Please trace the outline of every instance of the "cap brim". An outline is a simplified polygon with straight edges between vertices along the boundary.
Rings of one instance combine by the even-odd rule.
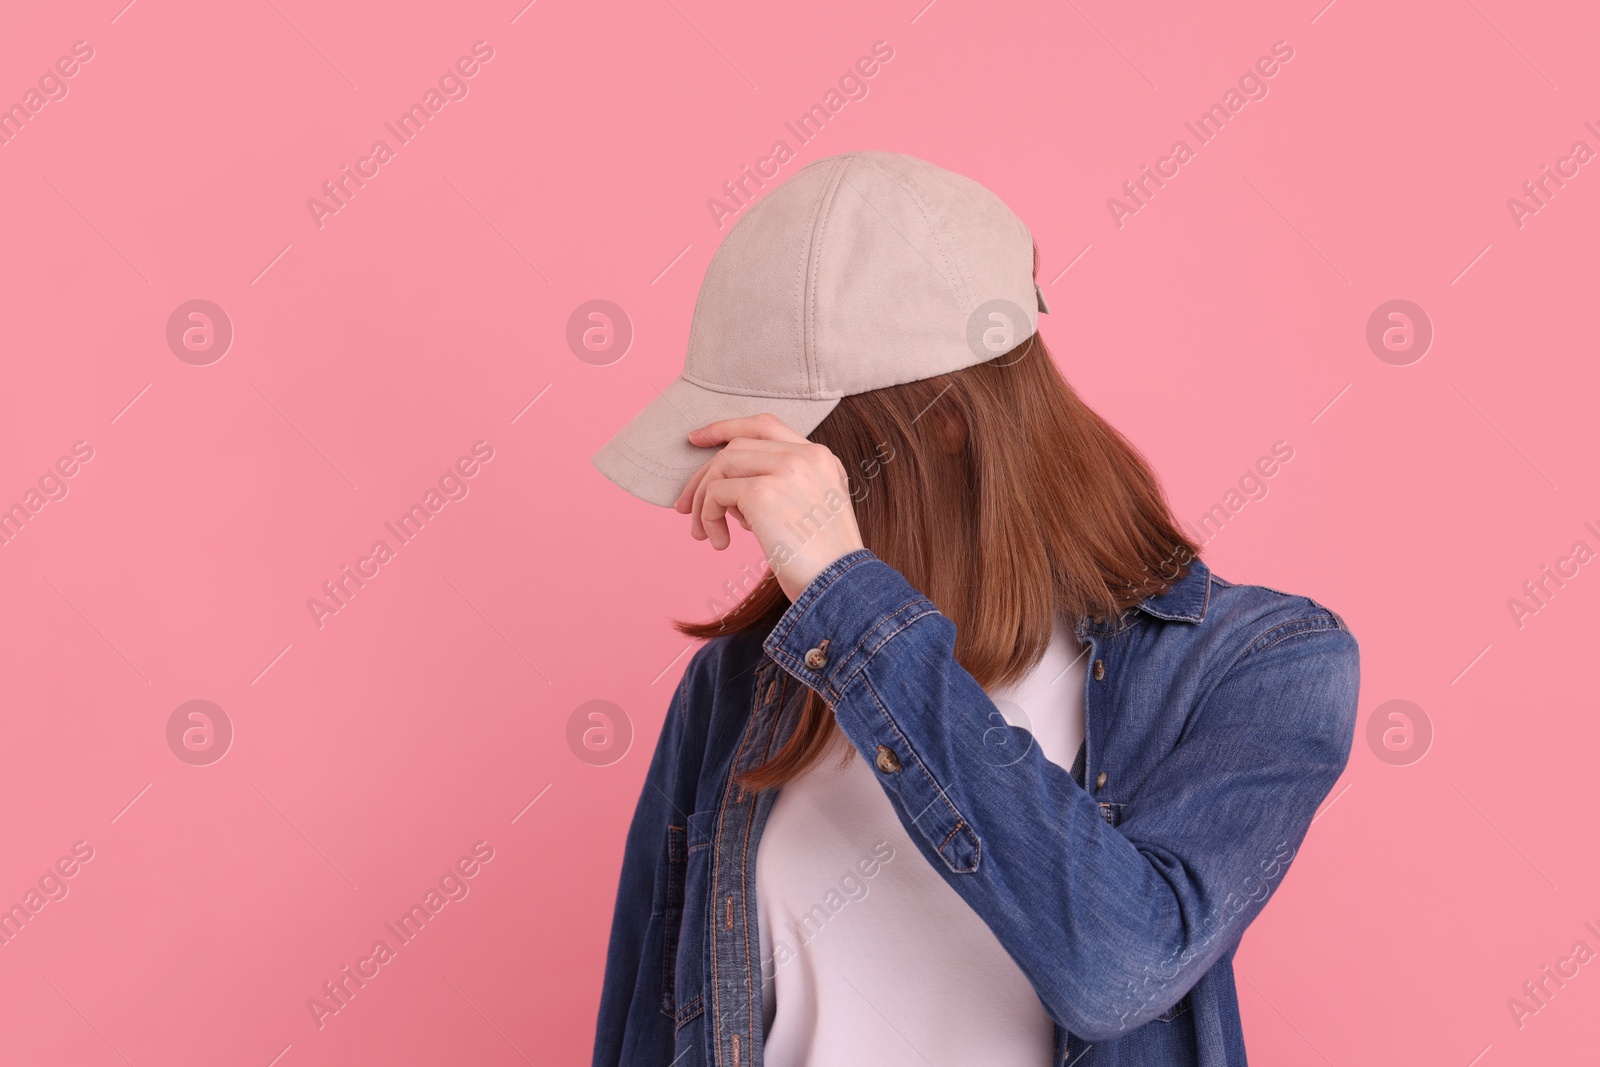
[[[695,384],[679,376],[591,458],[594,466],[616,485],[644,501],[667,508],[673,505],[695,471],[712,457],[719,449],[693,446],[687,440],[689,431],[716,421],[772,413],[798,433],[808,435],[838,405],[838,399],[781,398],[719,392]]]

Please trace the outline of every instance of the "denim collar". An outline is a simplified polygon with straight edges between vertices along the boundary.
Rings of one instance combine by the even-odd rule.
[[[1157,617],[1168,620],[1198,622],[1203,620],[1208,603],[1211,577],[1209,569],[1204,562],[1197,558],[1192,560],[1186,573],[1165,591],[1147,598],[1138,605],[1138,609]]]
[[[1203,561],[1197,558],[1190,562],[1184,575],[1172,583],[1165,591],[1148,597],[1115,619],[1081,619],[1078,630],[1080,634],[1085,632],[1108,633],[1119,632],[1131,625],[1130,615],[1134,611],[1141,611],[1148,615],[1168,621],[1199,622],[1203,620],[1209,600],[1211,573]]]

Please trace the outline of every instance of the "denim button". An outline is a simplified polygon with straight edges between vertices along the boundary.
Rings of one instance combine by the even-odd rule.
[[[824,640],[818,646],[806,651],[804,658],[804,662],[807,667],[813,670],[819,670],[826,665],[827,660],[826,651],[828,641]]]
[[[879,770],[885,773],[893,773],[901,769],[901,763],[895,753],[885,745],[878,745],[875,763]]]
[[[1105,673],[1105,669],[1103,660],[1098,659],[1094,661],[1093,672],[1095,680],[1103,680]]]
[[[1097,791],[1104,786],[1107,780],[1107,773],[1103,771],[1098,774],[1095,783],[1095,787]]]

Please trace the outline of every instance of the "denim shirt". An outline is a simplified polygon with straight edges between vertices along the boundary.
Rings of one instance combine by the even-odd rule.
[[[1339,615],[1308,598],[1222,580],[1197,558],[1171,587],[1113,618],[1081,618],[1075,633],[1088,647],[1082,782],[1004,721],[982,688],[954,659],[955,626],[898,572],[863,548],[834,561],[805,589],[766,636],[738,635],[711,640],[694,655],[673,698],[628,834],[602,989],[593,1062],[598,1067],[754,1067],[762,1063],[762,977],[755,891],[756,850],[777,790],[747,793],[732,778],[772,757],[795,727],[805,688],[824,696],[844,734],[868,762],[920,854],[985,922],[1022,970],[1055,1023],[1053,1067],[1237,1067],[1246,1063],[1232,961],[1242,933],[1282,882],[1318,807],[1344,769],[1355,729],[1359,646]]]

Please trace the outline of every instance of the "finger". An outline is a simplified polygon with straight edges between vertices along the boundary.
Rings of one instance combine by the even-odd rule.
[[[708,469],[716,457],[713,457],[694,471],[680,493],[673,506],[676,511],[686,514],[690,512],[697,487]]]
[[[723,453],[719,453],[706,466],[697,480],[689,505],[690,525],[690,536],[698,540],[705,540],[709,537],[702,515],[705,495],[709,486],[722,479],[728,477],[728,462]]]
[[[745,478],[762,475],[786,473],[794,460],[793,445],[739,438],[725,447],[694,475],[675,505],[677,510],[691,515],[691,537],[704,540],[704,532],[699,519],[704,486],[711,480],[724,477]]]
[[[759,451],[781,451],[793,449],[795,445],[791,442],[779,442],[747,437],[734,437],[721,450],[692,474],[673,505],[675,510],[687,514],[692,512],[695,493],[700,482],[705,476],[712,462],[720,456],[727,456],[730,463],[735,462],[735,457],[746,450]],[[732,470],[735,476],[744,476],[747,472],[735,465]]]
[[[780,442],[748,437],[736,437],[729,440],[717,455],[735,454],[745,450],[767,451],[790,450],[797,446],[792,442]],[[692,474],[673,505],[675,510],[687,514],[692,512],[695,493],[699,483],[705,476],[711,462],[709,460]],[[745,472],[735,467],[733,473],[741,477]]]
[[[726,523],[726,513],[737,505],[757,482],[756,478],[721,478],[711,482],[704,488],[702,500],[698,504],[696,516],[713,547],[719,551],[727,548],[731,542],[731,534]]]
[[[708,447],[726,443],[736,437],[747,437],[780,442],[801,443],[806,441],[805,437],[795,431],[775,415],[770,413],[762,413],[754,416],[717,421],[691,431],[688,437],[691,443],[701,447]]]

